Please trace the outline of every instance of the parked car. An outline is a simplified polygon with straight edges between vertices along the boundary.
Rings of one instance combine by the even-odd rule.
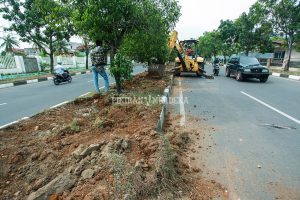
[[[235,56],[230,58],[228,63],[226,66],[225,73],[226,77],[230,77],[231,75],[235,76],[237,81],[242,81],[248,78],[256,78],[260,80],[260,82],[265,82],[267,81],[269,76],[269,69],[261,65],[257,59],[258,58],[253,57],[243,56]]]

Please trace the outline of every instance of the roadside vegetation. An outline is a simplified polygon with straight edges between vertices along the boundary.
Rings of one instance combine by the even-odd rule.
[[[147,0],[137,1],[139,0],[129,1],[125,0],[113,2],[108,0],[100,1],[91,1],[71,0],[63,1],[47,0],[2,1],[2,6],[0,10],[4,18],[12,22],[8,30],[17,32],[20,36],[22,41],[34,43],[42,52],[50,57],[50,71],[53,72],[54,58],[54,54],[59,53],[64,51],[65,42],[69,41],[70,37],[74,35],[79,35],[85,42],[85,50],[87,55],[90,41],[100,40],[104,41],[104,45],[110,49],[110,54],[111,62],[114,63],[115,55],[119,53],[122,57],[139,62],[155,63],[164,64],[168,58],[167,41],[169,33],[174,27],[180,16],[180,7],[176,1],[172,0],[157,0],[153,1]],[[112,73],[116,81],[118,92],[121,92],[121,87],[122,79],[130,76],[130,72],[125,65],[115,65]]]
[[[220,25],[216,30],[209,32],[205,32],[203,36],[199,37],[199,47],[201,55],[207,58],[215,57],[221,54],[225,58],[233,54],[237,54],[241,52],[245,53],[247,55],[251,52],[257,52],[266,53],[273,52],[274,48],[272,41],[277,40],[283,41],[284,45],[288,50],[288,59],[284,69],[284,71],[289,71],[291,51],[294,48],[299,50],[300,46],[300,29],[299,25],[300,17],[300,10],[299,1],[295,0],[259,0],[250,8],[248,13],[242,13],[238,19],[234,20],[221,20]]]

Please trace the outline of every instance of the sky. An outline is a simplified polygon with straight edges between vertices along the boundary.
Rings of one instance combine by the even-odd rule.
[[[225,20],[229,19],[233,20],[237,18],[244,12],[248,12],[250,6],[254,4],[257,0],[177,0],[181,6],[181,16],[177,24],[175,29],[179,32],[179,39],[181,40],[193,38],[197,38],[202,35],[206,31],[211,31],[218,28],[221,19]],[[4,36],[2,31],[1,33],[1,26],[8,26],[8,22],[5,22],[1,16],[0,21],[0,37]],[[25,43],[20,42],[20,48],[28,47],[32,47],[32,45]],[[72,37],[71,41],[76,42],[82,42],[77,38]]]
[[[181,16],[175,28],[179,34],[178,36],[180,40],[195,38],[195,39],[202,35],[206,31],[211,31],[218,28],[221,19],[225,20],[228,19],[232,20],[236,19],[244,12],[248,12],[249,8],[257,1],[255,0],[177,0],[181,6]]]

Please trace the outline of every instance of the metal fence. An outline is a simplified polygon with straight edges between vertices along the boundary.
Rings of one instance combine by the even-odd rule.
[[[0,56],[0,69],[11,69],[16,68],[16,64],[15,59],[13,56]]]

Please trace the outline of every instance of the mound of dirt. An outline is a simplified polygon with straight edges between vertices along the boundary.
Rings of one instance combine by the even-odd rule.
[[[140,180],[144,185],[155,175],[155,165],[158,155],[158,151],[161,141],[155,130],[161,107],[159,103],[146,104],[142,103],[138,104],[128,103],[120,104],[114,103],[111,99],[116,97],[135,96],[162,94],[169,81],[168,75],[161,79],[154,79],[143,73],[124,84],[124,92],[121,96],[112,91],[106,95],[96,95],[92,97],[79,99],[61,107],[40,113],[31,118],[0,131],[0,191],[1,199],[46,199],[50,198],[55,199],[104,199],[129,197],[139,187],[129,186],[132,188],[119,188],[123,179],[118,180],[124,173],[133,171],[141,176],[131,183],[138,185]],[[120,164],[119,168],[115,167]]]

